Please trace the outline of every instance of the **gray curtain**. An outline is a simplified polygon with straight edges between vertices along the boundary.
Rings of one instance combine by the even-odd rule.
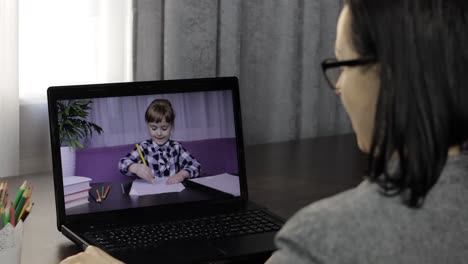
[[[322,59],[333,56],[336,23],[343,0],[156,0],[134,0],[134,80],[145,80],[223,76],[238,76],[240,84],[243,125],[246,144],[253,144],[284,141],[351,132],[351,126],[338,99],[328,87],[322,76],[320,65]]]

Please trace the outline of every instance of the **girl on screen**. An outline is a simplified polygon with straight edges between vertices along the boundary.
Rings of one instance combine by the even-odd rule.
[[[175,113],[170,102],[165,99],[155,99],[148,107],[145,113],[145,118],[150,138],[136,145],[134,149],[119,161],[119,169],[122,174],[129,176],[135,175],[152,183],[154,182],[155,177],[162,178],[167,178],[166,184],[172,184],[179,183],[188,178],[198,177],[200,174],[201,164],[178,142],[170,139],[171,133],[174,127]]]

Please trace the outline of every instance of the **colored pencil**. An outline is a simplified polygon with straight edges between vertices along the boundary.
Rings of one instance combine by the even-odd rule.
[[[92,194],[92,191],[89,191],[89,196],[97,203],[98,202],[96,197]]]
[[[136,144],[136,148],[140,156],[140,158],[141,158],[144,165],[147,166],[147,164],[142,152],[140,149],[140,148],[139,144]]]
[[[144,165],[147,166],[147,164],[143,154],[141,150],[140,151],[140,147],[139,144],[135,144],[135,145],[140,157],[141,158]],[[153,182],[154,184],[154,177],[150,180],[152,184]]]
[[[6,207],[7,205],[9,195],[10,194],[6,193],[4,199],[3,204],[0,205],[1,206]]]
[[[109,184],[106,188],[106,189],[103,195],[103,199],[106,199],[110,189],[110,185]]]
[[[30,198],[29,200],[28,198],[24,206],[23,207],[23,208],[20,213],[18,217],[19,218],[15,220],[18,222],[19,222],[19,221],[22,217],[22,216],[26,210],[27,206],[28,208],[30,203]]]
[[[0,229],[3,228],[4,224],[3,226],[3,216],[5,208],[4,207],[0,207]]]
[[[32,186],[30,186],[30,190],[28,194],[27,199],[30,199],[32,195],[32,193],[34,189],[34,187]]]
[[[25,219],[30,212],[32,208],[33,203],[31,203],[31,199],[33,188],[33,186],[27,187],[27,181],[25,180],[17,191],[16,196],[11,196],[11,198],[15,197],[15,199],[10,201],[9,199],[8,186],[7,182],[0,182],[0,229],[4,228],[9,222],[13,227],[17,225],[20,221]]]
[[[34,203],[31,203],[26,210],[22,216],[21,219],[24,222],[25,221],[27,217],[30,213],[32,209],[32,208],[34,205]]]
[[[14,200],[13,204],[15,208],[16,208],[26,188],[27,181],[26,179],[20,187]]]
[[[99,203],[101,202],[101,197],[98,189],[96,189],[97,197],[99,197],[95,200]]]
[[[25,204],[28,197],[32,191],[32,189],[33,188],[29,187],[28,188],[23,194],[16,207],[15,208],[16,212],[15,215],[15,219],[18,219],[21,212]]]
[[[7,197],[8,191],[8,184],[6,181],[3,186],[3,190],[0,198],[0,205],[1,207],[4,203],[6,195]]]
[[[13,202],[10,202],[10,217],[9,221],[12,226],[15,226],[16,221],[15,214],[16,216],[15,207],[13,206]]]
[[[2,182],[0,182],[0,205],[2,201],[1,198],[3,195],[3,189],[4,183]]]
[[[2,215],[2,219],[3,225],[4,227],[9,221],[9,215],[10,209],[10,205],[8,205],[4,210]]]

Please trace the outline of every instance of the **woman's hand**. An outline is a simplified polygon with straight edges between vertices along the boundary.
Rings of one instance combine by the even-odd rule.
[[[154,183],[154,176],[151,169],[149,167],[142,164],[136,163],[135,163],[131,165],[130,164],[129,171],[135,174],[139,177],[146,180],[151,183]]]
[[[93,246],[88,246],[85,251],[69,257],[59,263],[62,264],[124,264],[124,263],[114,258],[98,248]]]
[[[166,184],[174,184],[182,182],[184,179],[189,177],[189,175],[188,171],[184,170],[182,170],[178,172],[178,173],[171,176],[167,179]]]

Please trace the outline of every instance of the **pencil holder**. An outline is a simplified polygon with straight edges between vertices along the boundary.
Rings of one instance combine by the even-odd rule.
[[[0,259],[2,263],[21,264],[21,252],[23,232],[23,222],[21,221],[14,227],[9,223],[0,230]]]

